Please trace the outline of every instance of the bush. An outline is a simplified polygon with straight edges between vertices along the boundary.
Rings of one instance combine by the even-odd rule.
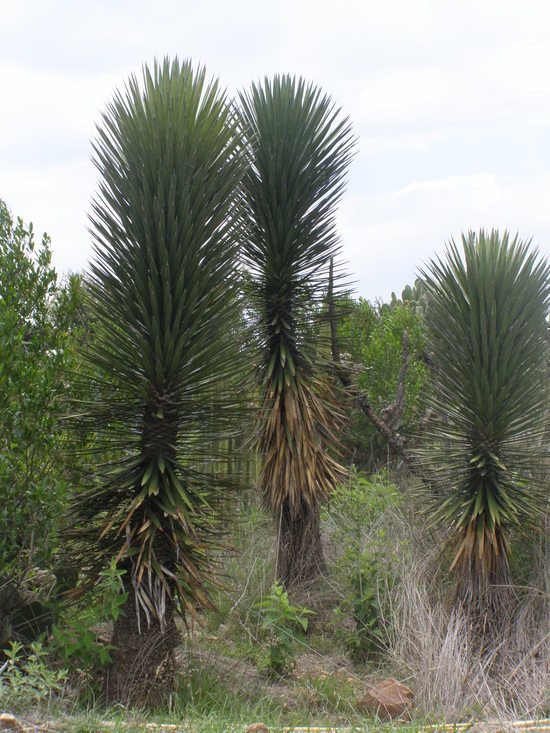
[[[83,675],[88,681],[99,678],[99,672],[111,662],[111,653],[115,648],[100,634],[101,627],[107,627],[117,620],[128,595],[123,589],[121,578],[125,571],[117,569],[113,560],[110,567],[101,573],[101,579],[90,597],[85,598],[85,602],[75,609],[67,609],[61,613],[58,623],[53,625],[51,638],[48,647],[49,651],[59,658],[64,667],[74,674]]]
[[[71,324],[76,303],[75,292],[58,284],[56,271],[52,266],[49,238],[44,234],[40,245],[36,246],[32,224],[27,227],[20,218],[16,224],[5,204],[0,200],[0,494],[3,500],[0,509],[0,566],[5,576],[20,575],[25,569],[35,566],[43,568],[52,566],[55,554],[57,530],[71,476],[71,468],[66,461],[67,432],[60,426],[59,417],[66,409],[66,395],[73,356],[71,345]]]
[[[66,670],[61,669],[54,669],[47,663],[48,653],[41,642],[37,641],[33,642],[26,648],[17,641],[13,641],[3,652],[7,659],[0,667],[0,706],[16,711],[51,703],[53,697],[63,693],[67,676]]]
[[[381,651],[386,645],[387,612],[386,599],[393,582],[397,550],[387,529],[388,521],[400,505],[401,496],[397,488],[391,484],[383,474],[367,479],[353,469],[348,484],[336,488],[324,517],[329,527],[332,540],[339,550],[335,566],[344,583],[343,598],[335,613],[339,629],[346,629],[342,619],[351,614],[355,625],[352,631],[344,631],[346,644],[355,655],[366,657]]]

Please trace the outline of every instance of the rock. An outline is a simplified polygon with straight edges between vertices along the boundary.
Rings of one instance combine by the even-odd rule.
[[[410,710],[414,697],[412,691],[407,687],[393,678],[388,678],[382,682],[368,689],[363,698],[357,703],[358,707],[385,720],[391,720],[398,718],[405,720],[410,720]]]
[[[11,714],[4,713],[0,715],[0,731],[8,731],[18,733],[22,732],[24,729],[20,722]]]
[[[266,725],[262,723],[256,723],[248,726],[247,729],[246,733],[268,733],[268,729]]]
[[[25,642],[37,640],[43,635],[49,636],[54,619],[52,610],[38,599],[36,589],[23,585],[15,579],[0,575],[0,649],[3,649],[14,636]]]

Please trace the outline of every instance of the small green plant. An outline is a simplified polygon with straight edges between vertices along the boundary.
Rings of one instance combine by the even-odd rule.
[[[98,625],[116,621],[128,594],[122,591],[121,577],[125,571],[117,568],[113,560],[109,568],[103,571],[101,579],[94,593],[93,598],[75,612],[73,616],[65,618],[63,623],[52,627],[52,638],[49,645],[50,650],[56,654],[71,672],[77,669],[93,674],[112,661],[110,653],[115,647],[98,638]]]
[[[333,536],[340,549],[340,554],[336,563],[337,572],[344,577],[347,588],[345,596],[335,612],[334,622],[343,633],[345,643],[353,653],[362,657],[369,656],[383,649],[385,645],[385,611],[380,600],[384,595],[384,586],[392,584],[394,550],[389,545],[387,532],[381,520],[398,507],[401,497],[396,487],[391,484],[383,474],[367,479],[353,469],[348,483],[335,489],[328,509],[323,518],[334,526]],[[353,629],[346,628],[342,619],[351,615],[355,624]]]
[[[3,650],[6,660],[0,668],[0,700],[1,706],[15,710],[41,705],[45,703],[49,704],[55,695],[63,695],[67,673],[65,669],[54,669],[47,662],[49,654],[40,641],[34,641],[26,649],[20,642],[12,641],[9,648]]]
[[[274,676],[283,676],[289,673],[294,666],[295,642],[301,639],[301,634],[307,631],[308,625],[308,616],[314,612],[301,606],[292,606],[289,601],[288,594],[280,584],[273,583],[270,594],[263,600],[254,605],[262,615],[262,629],[269,633],[269,644],[265,666]]]
[[[350,577],[350,596],[349,600],[355,624],[355,634],[350,637],[349,645],[355,653],[365,656],[370,656],[384,648],[385,644],[385,636],[383,628],[383,609],[380,603],[382,579],[384,568],[377,555],[383,541],[383,536],[380,541],[373,540],[361,554],[360,565],[357,572]]]

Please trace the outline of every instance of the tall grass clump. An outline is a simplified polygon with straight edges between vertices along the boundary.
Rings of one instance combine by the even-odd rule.
[[[543,571],[550,559],[543,547],[536,561],[530,581],[510,594],[508,612],[497,628],[489,624],[481,628],[465,606],[453,602],[453,585],[448,575],[441,572],[441,535],[417,519],[414,525],[403,522],[394,539],[396,546],[407,546],[407,552],[396,553],[403,561],[391,591],[385,631],[388,641],[386,664],[415,690],[417,716],[435,716],[454,721],[472,719],[513,719],[547,715],[550,708],[547,690],[550,684],[550,636],[548,632],[550,604]]]

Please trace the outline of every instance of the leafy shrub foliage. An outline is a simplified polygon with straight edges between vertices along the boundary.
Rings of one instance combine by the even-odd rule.
[[[21,219],[14,221],[6,205],[0,200],[0,497],[0,567],[5,575],[18,574],[31,565],[45,567],[52,564],[57,546],[57,528],[77,458],[69,456],[67,448],[68,436],[58,418],[66,411],[66,394],[69,389],[74,358],[72,328],[79,298],[75,282],[61,287],[51,263],[50,241],[46,234],[36,246],[32,224],[26,226]]]
[[[48,704],[52,701],[53,697],[63,693],[67,676],[66,669],[54,669],[48,662],[49,654],[42,642],[38,641],[33,642],[26,648],[17,641],[12,641],[8,649],[3,650],[6,660],[0,667],[0,705],[5,708],[16,711],[25,708]]]
[[[355,628],[352,632],[344,631],[346,644],[354,654],[363,657],[379,652],[386,646],[387,609],[384,604],[388,594],[386,586],[392,584],[394,552],[386,527],[388,518],[401,504],[401,494],[382,474],[369,480],[353,470],[348,484],[336,487],[324,520],[332,529],[332,539],[340,549],[336,567],[339,576],[346,578],[347,585],[342,602],[335,612],[335,622],[341,633],[345,626],[342,621],[350,613],[353,617]]]
[[[375,306],[361,298],[347,305],[348,312],[340,327],[340,338],[357,370],[357,385],[366,395],[374,410],[388,421],[391,427],[397,431],[412,437],[418,431],[422,416],[423,404],[421,399],[430,389],[430,376],[425,354],[425,328],[422,308],[416,306],[412,301],[395,299],[389,304]],[[361,410],[352,406],[352,417],[348,440],[353,459],[360,469],[368,471],[378,469],[387,462],[387,449],[385,441]],[[395,420],[392,416],[391,409],[397,399],[403,351],[403,341],[405,330],[408,336],[408,359],[404,390],[404,408]]]
[[[70,607],[60,613],[59,621],[53,625],[51,638],[48,644],[48,650],[58,658],[66,669],[73,673],[85,674],[89,681],[97,677],[101,669],[111,662],[111,653],[114,648],[100,633],[101,626],[107,626],[117,620],[128,595],[122,588],[121,578],[125,571],[117,569],[113,560],[110,567],[102,572],[100,580],[91,597],[86,598],[84,603],[76,607]]]

